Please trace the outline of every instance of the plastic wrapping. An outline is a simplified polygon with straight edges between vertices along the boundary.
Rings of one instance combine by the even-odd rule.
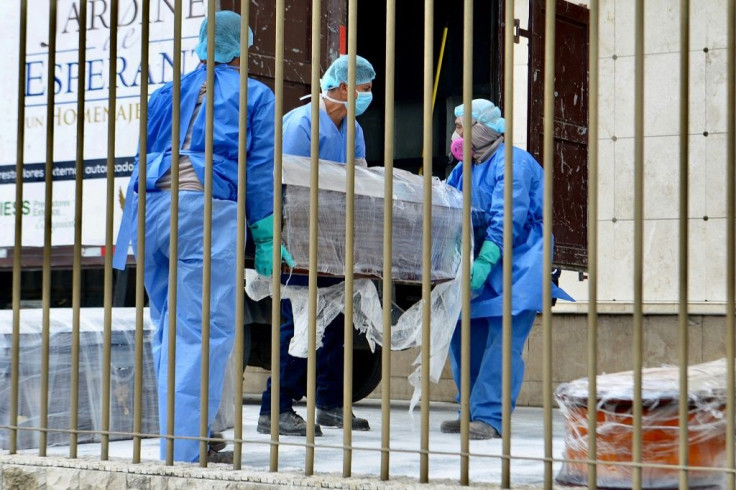
[[[440,379],[449,349],[450,341],[462,307],[461,290],[458,277],[450,281],[436,285],[431,292],[430,351],[430,380],[436,383]],[[383,328],[382,305],[374,282],[367,279],[355,279],[354,284],[354,300],[353,323],[356,330],[365,334],[371,349],[377,344],[385,347],[382,334]],[[289,346],[289,354],[295,357],[307,358],[308,342],[308,286],[286,286],[281,287],[282,298],[291,300],[294,320],[294,335]],[[420,300],[399,316],[392,326],[391,350],[401,350],[422,345],[422,301]],[[321,346],[325,329],[338,314],[344,313],[345,297],[345,286],[343,281],[335,285],[317,289],[317,349]],[[271,279],[257,274],[254,270],[246,269],[246,292],[251,299],[258,301],[271,295]],[[410,412],[419,400],[421,395],[420,370],[421,354],[413,363],[418,366],[408,378],[414,389],[410,405]]]
[[[135,308],[114,308],[112,314],[110,421],[110,432],[132,432],[134,413],[133,405],[135,374]],[[103,355],[104,308],[81,308],[80,314],[78,429],[101,431]],[[52,309],[50,313],[48,424],[49,429],[69,430],[70,424],[72,309]],[[31,428],[40,427],[40,406],[42,309],[22,309],[20,315],[19,387],[18,426]],[[158,434],[158,397],[150,341],[153,329],[147,309],[144,314],[143,339],[143,384],[141,432],[151,434]],[[12,361],[12,310],[0,310],[0,425],[9,425]],[[212,429],[219,430],[232,426],[234,407],[232,403],[223,403]],[[21,449],[39,447],[39,431],[19,430],[17,446]],[[231,401],[234,391],[234,365],[231,361],[223,393],[223,400]],[[48,445],[69,445],[69,434],[62,432],[48,432]],[[80,443],[100,441],[100,435],[80,433],[78,437]],[[7,449],[9,432],[0,429],[0,448]],[[130,438],[124,435],[111,434],[111,440]]]
[[[614,464],[618,462],[632,463],[634,377],[632,371],[597,376],[597,459],[611,463],[598,465],[597,474],[597,486],[611,488],[631,488],[633,467]],[[726,440],[726,359],[690,366],[688,370],[688,426],[689,466],[722,468],[725,462]],[[679,393],[679,367],[662,367],[646,369],[642,371],[642,463],[673,465],[679,464],[679,420],[678,415]],[[564,415],[566,427],[564,458],[581,461],[564,463],[557,477],[559,484],[588,485],[588,379],[584,378],[568,383],[561,384],[556,391],[556,398]],[[678,486],[679,469],[643,467],[642,481],[644,488],[669,488]],[[724,475],[716,471],[689,470],[690,486],[704,486],[719,485]]]
[[[423,189],[423,177],[398,169],[394,169],[393,222],[393,251],[392,274],[395,282],[421,282]],[[384,167],[355,168],[355,233],[354,274],[380,278],[383,274],[384,180]],[[344,276],[345,266],[344,259],[345,255],[346,165],[320,161],[319,172],[319,243],[318,272],[338,276]],[[461,260],[462,214],[462,193],[435,178],[432,189],[432,281],[453,280]],[[309,256],[310,158],[284,155],[283,162],[283,239],[299,269],[307,269]],[[475,213],[475,220],[483,215]]]

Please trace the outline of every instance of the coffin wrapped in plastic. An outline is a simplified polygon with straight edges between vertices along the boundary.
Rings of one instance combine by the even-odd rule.
[[[132,438],[126,434],[133,432],[135,379],[135,351],[136,313],[134,308],[116,308],[112,310],[110,373],[110,440]],[[72,310],[66,308],[50,309],[48,381],[48,431],[47,441],[48,445],[68,445],[70,424],[72,377]],[[38,447],[40,433],[36,430],[41,422],[42,309],[21,309],[20,316],[18,406],[18,449]],[[80,313],[80,332],[78,398],[78,431],[100,431],[102,416],[104,357],[104,308],[81,308]],[[157,387],[150,342],[154,327],[149,320],[148,308],[144,310],[143,338],[141,432],[147,434],[159,434]],[[0,310],[0,425],[9,425],[11,408],[12,342],[13,310]],[[218,429],[231,426],[234,409],[232,402],[221,405],[215,424]],[[101,435],[83,432],[78,435],[78,442],[82,443],[99,441]],[[0,449],[8,449],[10,431],[0,429]],[[233,386],[232,376],[228,376],[224,391],[228,401],[232,400]]]
[[[423,177],[395,168],[393,175],[393,280],[399,282],[420,282],[422,267]],[[355,226],[354,273],[359,276],[380,278],[383,274],[384,184],[384,167],[363,168],[355,166]],[[318,273],[344,277],[345,270],[346,190],[347,165],[319,161],[319,242]],[[432,179],[432,281],[437,282],[454,279],[461,260],[462,217],[462,193],[438,180]],[[309,254],[310,158],[283,155],[283,240],[296,263],[296,269],[307,270]]]
[[[632,488],[634,425],[634,372],[623,372],[597,376],[597,393],[593,395],[597,406],[597,455],[589,455],[588,418],[588,379],[584,378],[560,385],[556,392],[556,398],[564,415],[566,427],[564,459],[572,460],[564,463],[557,477],[557,482],[568,485],[589,486],[588,459],[597,459],[605,464],[597,465],[597,486],[605,488]],[[679,442],[680,438],[679,405],[679,367],[646,368],[642,373],[642,463],[659,466],[642,468],[642,487],[647,488],[677,488],[679,479]],[[726,382],[728,365],[724,358],[716,361],[688,367],[688,435],[689,461],[682,463],[694,467],[723,468],[726,461]],[[690,487],[717,487],[723,480],[723,472],[696,469],[688,471]]]

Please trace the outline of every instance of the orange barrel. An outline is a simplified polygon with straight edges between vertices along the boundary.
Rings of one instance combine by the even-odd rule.
[[[672,468],[644,467],[642,471],[642,484],[644,488],[677,488],[679,479],[679,433],[678,400],[670,390],[665,390],[662,397],[655,397],[652,390],[646,390],[643,402],[642,429],[642,464],[672,465]],[[599,389],[597,400],[597,486],[609,488],[632,488],[633,467],[616,463],[632,463],[633,415],[631,398],[607,398],[603,375],[597,383],[605,388]],[[719,396],[706,398],[690,396],[688,423],[689,466],[721,468],[725,465],[726,438],[725,399]],[[562,384],[555,395],[565,416],[566,435],[563,459],[575,461],[564,463],[556,479],[559,484],[588,486],[588,418],[587,393],[583,397],[579,389],[569,390]],[[693,470],[689,472],[689,484],[691,488],[717,485],[723,481],[723,473],[719,471]]]

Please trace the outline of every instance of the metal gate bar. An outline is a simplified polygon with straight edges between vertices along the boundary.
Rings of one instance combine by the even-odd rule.
[[[345,280],[344,346],[343,420],[352,414],[353,370],[353,340],[354,282],[354,227],[355,205],[355,151],[356,131],[355,127],[356,107],[356,64],[357,42],[357,16],[358,0],[349,0],[348,5],[348,77],[346,166],[347,170],[346,195]],[[352,423],[343,423],[343,477],[350,477],[352,473]]]
[[[504,185],[503,256],[503,317],[503,371],[502,378],[502,476],[501,487],[510,489],[511,410],[511,396],[512,304],[512,272],[513,250],[513,185]],[[505,139],[504,143],[505,157],[504,174],[504,182],[508,184],[513,182],[513,145],[514,113],[513,100],[514,70],[514,16],[515,4],[514,0],[506,0],[505,12],[504,61],[504,109],[506,116]]]
[[[470,400],[470,334],[471,330],[470,307],[471,296],[470,281],[462,280],[461,342],[461,378],[460,395],[460,439],[461,460],[460,481],[461,485],[469,485],[470,455],[469,442]],[[472,111],[467,109],[472,106],[473,88],[473,0],[464,0],[463,29],[463,107],[465,108],[463,116],[463,161],[472,161]],[[473,233],[471,217],[472,191],[472,167],[464,164],[462,177],[463,207],[462,250],[462,278],[469,278],[471,274],[472,248],[472,239]]]
[[[319,250],[319,171],[320,89],[321,26],[321,0],[313,0],[312,4],[311,91],[310,180],[309,240],[308,315],[307,398],[307,420],[305,470],[306,476],[314,475],[315,450],[316,404],[317,374],[316,348],[317,326],[317,273]]]
[[[588,233],[587,237],[588,275],[588,308],[587,319],[588,385],[589,389],[587,402],[588,412],[588,487],[592,489],[597,488],[597,436],[597,412],[598,330],[597,298],[598,264],[598,129],[599,51],[599,0],[591,0],[589,18],[589,51],[588,55],[589,73],[588,165]]]
[[[15,454],[17,450],[18,425],[19,357],[20,323],[22,223],[23,217],[23,212],[15,212],[13,269],[12,284],[12,300],[13,316],[11,358],[11,389],[9,422],[12,427],[9,434],[9,454]],[[27,0],[20,0],[19,45],[17,108],[18,120],[16,142],[16,187],[15,210],[22,209],[23,197],[23,182],[25,118],[25,98],[27,38],[28,9]]]
[[[553,215],[553,176],[555,156],[554,147],[555,97],[554,91],[555,87],[556,11],[557,0],[546,0],[545,16],[544,105],[543,166],[544,171],[543,246],[542,288],[543,334],[543,401],[544,423],[544,480],[546,489],[552,489],[553,469],[552,465],[553,453],[552,443],[553,405],[552,368],[552,330],[551,295],[552,284],[549,275],[552,271],[553,237],[552,233]],[[504,293],[508,295],[512,292],[508,290]]]
[[[681,0],[680,5],[680,94],[680,123],[680,168],[679,197],[680,201],[679,216],[679,308],[678,313],[679,335],[679,362],[680,366],[679,379],[679,463],[689,464],[689,427],[688,366],[689,353],[688,344],[688,252],[689,224],[688,220],[689,200],[688,184],[689,178],[689,51],[690,47],[689,36],[690,23],[689,18],[689,0]],[[679,476],[679,489],[684,490],[689,489],[687,469],[682,469]]]
[[[135,298],[136,314],[135,343],[135,359],[136,367],[135,374],[133,422],[134,432],[140,432],[142,423],[143,374],[143,335],[145,290],[144,286],[145,260],[147,191],[146,185],[148,145],[147,141],[149,62],[149,32],[150,6],[148,1],[143,3],[141,17],[141,91],[140,95],[139,168],[137,215],[138,220],[137,231],[136,280]],[[113,176],[114,154],[114,144],[108,160],[108,216],[108,226],[111,226],[114,188]],[[141,455],[141,437],[134,438],[133,463],[139,463]],[[109,364],[110,348],[110,327],[106,321],[105,356]],[[106,258],[106,270],[110,273],[109,286],[112,290],[112,257]],[[112,251],[112,229],[108,228],[109,243]],[[117,32],[116,23],[111,23],[111,31]],[[102,413],[109,419],[109,405],[108,410]],[[106,381],[109,393],[109,372]],[[111,299],[109,308],[106,301],[106,313],[111,307]],[[141,156],[146,163],[140,164]],[[111,105],[111,109],[115,109],[116,105]],[[114,124],[110,126],[114,133]]]
[[[48,412],[49,361],[50,309],[51,253],[52,209],[53,183],[52,175],[53,165],[54,135],[54,125],[49,123],[46,128],[46,155],[44,176],[45,180],[44,227],[43,264],[42,293],[43,322],[42,327],[40,406],[39,435],[39,456],[46,456],[47,444]],[[55,66],[56,58],[56,20],[57,4],[56,0],[49,0],[49,19],[48,66]],[[55,97],[54,88],[54,77],[49,76],[47,80],[47,122],[52,121]]]
[[[167,466],[172,466],[174,462],[175,398],[177,310],[178,306],[177,296],[178,276],[178,251],[179,229],[178,225],[180,172],[179,164],[180,160],[181,86],[181,65],[182,9],[181,0],[175,1],[173,52],[177,54],[173,57],[172,94],[171,160],[170,207],[168,298],[168,306],[169,316],[168,323],[167,356],[166,445],[165,454]]]
[[[276,12],[275,39],[275,71],[274,84],[275,104],[274,127],[274,176],[273,215],[274,225],[273,244],[281,243],[282,201],[282,146],[283,136],[282,132],[284,63],[284,12],[285,4],[284,0],[276,0],[275,5]],[[281,284],[280,275],[281,252],[279,246],[274,246],[272,259],[273,263],[271,326],[271,435],[270,471],[278,471],[278,456],[279,428],[278,415],[280,411],[280,311]]]
[[[392,267],[393,259],[393,187],[395,110],[395,57],[396,35],[396,0],[386,0],[386,48],[385,95],[384,166],[385,170],[384,193],[383,261],[382,295],[383,305],[383,324],[382,339],[391,339],[392,323],[391,311],[392,307],[393,287]],[[381,407],[382,411],[381,422],[381,463],[380,478],[385,481],[389,479],[390,451],[390,429],[391,413],[390,408],[391,392],[391,350],[390,343],[382,347]]]
[[[83,187],[84,133],[85,118],[81,116],[85,111],[86,47],[86,29],[80,28],[78,38],[78,71],[77,88],[78,92],[77,103],[77,130],[75,176],[74,248],[73,253],[72,304],[73,311],[71,349],[71,376],[70,399],[70,430],[75,431],[78,427],[79,360],[80,337],[81,261]],[[69,440],[69,458],[77,458],[77,443],[78,435],[72,431]],[[87,12],[87,2],[81,2],[79,12],[79,21],[81,26],[86,26]]]
[[[234,405],[234,430],[233,469],[240,470],[242,463],[242,446],[243,432],[242,415],[243,397],[244,337],[244,284],[245,258],[244,254],[246,241],[246,198],[247,132],[248,116],[247,112],[248,88],[249,20],[249,0],[241,0],[240,49],[240,85],[238,151],[237,223],[235,281],[235,323],[234,362],[238,375],[235,382]]]

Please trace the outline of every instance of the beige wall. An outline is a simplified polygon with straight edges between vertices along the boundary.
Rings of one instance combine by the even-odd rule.
[[[690,122],[688,131],[690,148],[690,266],[689,296],[692,302],[721,303],[725,302],[726,82],[726,0],[703,0],[691,3],[690,22]],[[600,0],[600,41],[599,190],[599,261],[598,300],[629,303],[633,300],[634,128],[634,2],[629,0]],[[645,3],[645,102],[644,297],[646,302],[671,303],[678,300],[678,224],[679,80],[680,20],[679,3],[668,0],[652,0]],[[527,42],[523,37],[515,52],[515,145],[526,146]],[[587,298],[587,283],[578,281],[577,273],[565,272],[562,279],[563,287],[583,303]],[[525,27],[528,23],[528,4],[523,1],[516,3],[516,15]]]

